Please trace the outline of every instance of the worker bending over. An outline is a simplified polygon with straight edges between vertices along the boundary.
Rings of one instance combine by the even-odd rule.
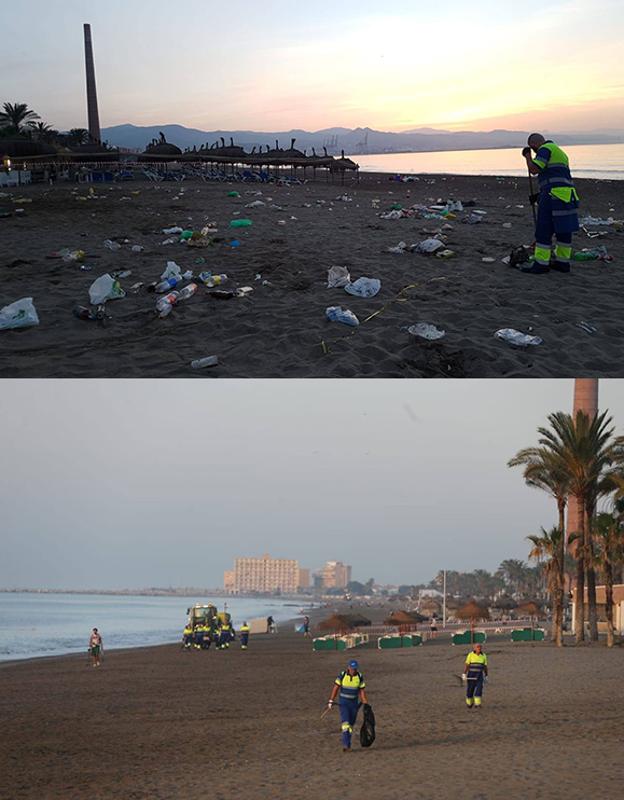
[[[530,174],[538,176],[539,182],[538,209],[535,235],[536,241],[533,266],[523,268],[523,271],[538,274],[546,273],[550,269],[565,273],[569,273],[572,254],[572,234],[580,229],[578,216],[579,198],[573,182],[566,153],[551,140],[546,140],[541,134],[535,133],[528,138],[528,145],[523,151]],[[552,237],[556,236],[555,260],[551,262]],[[536,199],[533,195],[530,202],[534,203]],[[537,155],[532,158],[532,151]]]

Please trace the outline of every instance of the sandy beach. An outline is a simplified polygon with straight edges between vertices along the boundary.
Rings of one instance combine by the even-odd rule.
[[[24,213],[0,220],[0,306],[32,295],[40,318],[39,327],[0,333],[0,377],[512,377],[621,376],[624,333],[620,300],[624,286],[624,235],[604,226],[609,235],[591,240],[582,232],[574,238],[577,249],[605,244],[615,261],[574,263],[572,275],[529,276],[500,263],[513,247],[534,240],[525,179],[425,176],[412,183],[391,183],[385,175],[363,174],[360,183],[328,184],[321,181],[299,186],[185,183],[94,185],[95,199],[77,200],[88,195],[88,186],[26,187],[0,199],[0,209],[21,207],[12,201],[25,197]],[[459,213],[445,243],[457,256],[448,260],[414,253],[390,254],[388,247],[419,242],[441,226],[440,220],[382,220],[378,214],[394,205],[426,204],[451,198],[476,201],[476,208],[487,212],[483,224],[462,224]],[[145,287],[159,278],[169,259],[184,269],[228,274],[227,288],[252,287],[253,293],[227,300],[213,298],[205,286],[163,320],[154,315],[156,296]],[[76,304],[88,305],[88,288],[99,274],[125,270],[133,273],[120,281],[128,296],[109,303],[107,324],[76,319],[71,312]],[[583,215],[622,218],[621,182],[578,181]],[[327,271],[332,265],[347,265],[353,280],[361,276],[381,279],[381,292],[368,300],[327,288]],[[218,225],[217,243],[207,248],[190,248],[177,243],[165,245],[162,230],[171,226],[198,229],[210,221]],[[542,337],[543,345],[519,350],[493,338],[496,330],[510,327]],[[325,308],[333,304],[352,309],[362,323],[357,329],[326,321]],[[446,331],[445,339],[431,343],[407,334],[406,328],[418,322],[429,322]],[[85,250],[87,272],[77,263],[49,257],[62,248]],[[209,370],[192,371],[191,360],[217,354],[220,365]],[[251,218],[253,226],[234,230],[228,224],[236,218]],[[106,238],[123,243],[116,253],[104,248]],[[583,322],[595,326],[593,334],[579,327]],[[130,252],[134,244],[145,248],[141,253]],[[227,196],[232,189],[241,193],[237,199]],[[245,208],[260,199],[266,205]],[[336,200],[343,192],[351,200]],[[133,294],[131,286],[145,284]]]
[[[371,749],[342,753],[337,711],[320,719],[333,679],[346,660],[345,654],[312,653],[310,642],[284,628],[277,636],[254,636],[249,650],[185,653],[175,645],[105,653],[101,669],[90,668],[85,655],[6,664],[0,668],[0,708],[4,724],[0,750],[0,797],[15,800],[38,798],[54,800],[121,798],[156,800],[211,797],[310,800],[318,798],[401,800],[408,798],[479,800],[540,798],[573,800],[591,795],[609,800],[620,796],[624,769],[620,761],[624,721],[617,704],[620,694],[624,651],[593,647],[556,649],[549,644],[515,645],[500,638],[488,642],[491,675],[482,712],[468,712],[455,675],[461,672],[465,652],[442,638],[411,650],[379,651],[372,645],[355,651],[367,680],[369,697],[377,716],[377,741]]]

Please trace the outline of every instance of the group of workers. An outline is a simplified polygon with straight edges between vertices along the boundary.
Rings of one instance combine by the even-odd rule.
[[[348,662],[347,668],[338,675],[334,682],[328,702],[328,712],[337,704],[340,712],[342,744],[344,752],[350,752],[352,743],[352,737],[360,706],[368,707],[368,701],[366,693],[366,682],[356,659]],[[481,708],[484,687],[488,674],[488,659],[480,643],[476,643],[465,659],[462,680],[466,687],[465,700],[468,710]]]
[[[218,626],[212,626],[205,622],[200,622],[194,626],[188,621],[183,632],[183,649],[207,650],[214,641],[217,650],[227,650],[236,637],[236,630],[229,619],[219,620]],[[245,620],[238,630],[241,649],[246,650],[249,644],[250,627]]]

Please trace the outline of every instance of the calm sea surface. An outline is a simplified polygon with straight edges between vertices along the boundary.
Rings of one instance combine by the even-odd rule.
[[[356,155],[351,157],[360,164],[361,171],[412,174],[424,173],[437,174],[519,176],[526,176],[526,167],[520,153],[520,148],[507,149],[371,155]],[[624,144],[611,144],[609,145],[585,145],[569,146],[564,148],[569,155],[573,174],[579,178],[624,180]]]
[[[104,649],[151,645],[179,641],[185,623],[187,608],[196,603],[214,603],[221,611],[225,600],[236,627],[245,620],[272,615],[277,622],[297,617],[300,606],[275,599],[154,597],[14,593],[0,593],[0,661],[5,660],[85,652],[92,627],[98,627],[103,638]]]

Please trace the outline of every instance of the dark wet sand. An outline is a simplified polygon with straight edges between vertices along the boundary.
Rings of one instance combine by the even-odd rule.
[[[0,332],[0,377],[535,377],[622,376],[624,232],[592,240],[580,233],[574,241],[579,248],[605,243],[616,259],[612,264],[576,263],[571,275],[528,276],[500,263],[514,245],[533,242],[533,234],[526,179],[433,176],[408,184],[389,183],[388,176],[363,174],[361,183],[344,186],[353,202],[334,202],[344,189],[321,181],[293,187],[190,183],[153,185],[142,182],[93,188],[106,199],[77,201],[71,185],[27,188],[10,194],[32,198],[23,215],[0,220],[0,307],[24,296],[33,296],[41,319],[40,327],[16,332]],[[100,273],[131,268],[133,274],[121,283],[126,289],[136,282],[157,280],[170,258],[182,267],[229,274],[231,287],[253,286],[252,295],[228,301],[212,299],[204,289],[162,321],[153,315],[155,296],[143,290],[108,305],[111,318],[106,327],[73,318],[72,307],[88,301],[87,288]],[[394,203],[426,203],[451,197],[475,201],[487,214],[487,223],[471,226],[455,220],[446,245],[458,254],[450,261],[415,254],[393,255],[385,252],[392,245],[422,241],[440,222],[407,219],[382,221],[377,214]],[[578,181],[583,213],[624,218],[623,181]],[[178,244],[163,246],[162,228],[172,225],[199,228],[208,221],[217,221],[222,242],[205,250],[193,250]],[[353,277],[380,277],[383,290],[373,299],[352,298],[341,289],[326,289],[327,269],[333,265],[348,265]],[[509,326],[541,336],[545,344],[528,350],[515,349],[493,338],[494,331]],[[384,308],[356,330],[325,322],[325,308],[332,304],[351,308],[362,321]],[[425,343],[408,335],[404,328],[417,322],[430,322],[448,331],[441,343]],[[45,256],[64,247],[86,249],[91,272]],[[215,354],[222,360],[220,366],[198,373],[189,369],[191,360]],[[233,232],[228,226],[235,211],[253,220],[253,227]],[[118,253],[104,249],[103,240],[116,237],[129,240]],[[577,326],[584,321],[599,328],[591,335]],[[240,248],[228,247],[232,233],[239,235]],[[259,198],[267,204],[248,210],[245,205]],[[146,247],[140,255],[129,252],[133,243]],[[243,193],[238,200],[226,196],[233,187]],[[12,207],[11,198],[0,198],[0,208]],[[484,256],[495,257],[495,264],[482,263]],[[206,265],[195,265],[198,255],[206,259]]]
[[[21,800],[36,798],[55,800],[121,798],[125,800],[278,799],[383,800],[430,799],[581,800],[589,795],[609,800],[622,797],[624,718],[620,708],[624,651],[590,647],[558,651],[550,645],[519,645],[493,640],[488,643],[491,677],[482,712],[467,712],[455,675],[461,672],[465,651],[440,640],[408,651],[379,651],[370,646],[357,651],[378,721],[378,739],[372,749],[341,753],[337,711],[319,720],[336,673],[344,666],[346,655],[311,653],[310,643],[284,629],[277,637],[255,636],[248,651],[184,653],[176,645],[105,653],[102,669],[89,667],[84,656],[5,664],[0,670],[0,797]]]

